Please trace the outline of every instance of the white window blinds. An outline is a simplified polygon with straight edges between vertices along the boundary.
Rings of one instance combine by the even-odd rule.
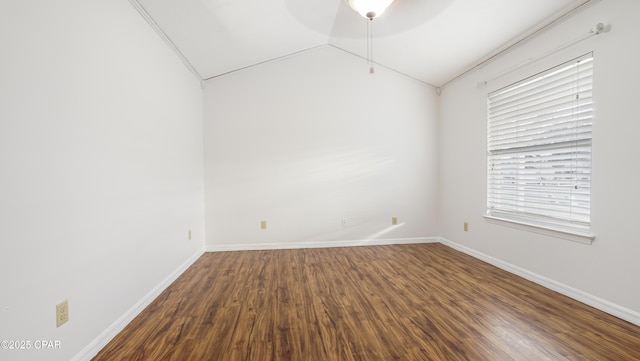
[[[488,198],[488,215],[545,227],[586,231],[590,229],[591,141],[593,116],[592,85],[593,56],[589,54],[493,92],[488,95]]]

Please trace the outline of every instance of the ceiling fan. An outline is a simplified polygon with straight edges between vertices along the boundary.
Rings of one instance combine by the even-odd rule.
[[[437,16],[452,4],[455,0],[342,0],[345,4],[363,17],[367,18],[366,13],[372,11],[376,21],[376,36],[387,36],[403,32],[414,28],[424,24]],[[354,31],[344,17],[348,16],[352,18],[351,14],[344,14],[346,11],[339,10],[337,14],[331,36],[346,37],[354,37]]]
[[[382,15],[387,8],[393,3],[393,0],[345,0],[351,8],[367,19],[372,20],[378,16]]]
[[[373,58],[373,20],[381,16],[394,2],[394,0],[345,0],[352,9],[363,17],[369,20],[367,23],[367,53],[366,58],[369,65],[369,71],[372,75],[375,72]],[[417,0],[405,2],[399,0],[395,2],[395,4],[400,3],[400,7],[408,5],[405,4],[414,4],[427,3],[424,1],[420,2]],[[406,19],[402,19],[401,23],[406,24]],[[407,13],[414,13],[412,10]],[[398,13],[402,10],[401,8]]]

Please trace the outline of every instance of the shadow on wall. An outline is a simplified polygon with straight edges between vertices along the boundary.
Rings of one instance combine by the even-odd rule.
[[[387,222],[368,222],[360,224],[356,224],[336,231],[329,232],[305,239],[303,239],[301,243],[323,243],[333,241],[337,239],[349,242],[350,241],[356,241],[364,243],[386,239],[384,236],[396,231],[405,225],[404,223],[389,226]],[[369,234],[363,237],[362,234]]]
[[[216,162],[215,172],[208,181],[210,192],[207,196],[210,201],[207,216],[212,232],[210,237],[225,243],[246,242],[325,242],[339,240],[356,240],[379,239],[401,229],[405,224],[392,225],[391,219],[401,203],[405,170],[398,169],[402,163],[395,160],[388,151],[365,146],[344,146],[316,152],[294,154],[283,152],[276,155],[259,154],[259,150]],[[262,231],[259,226],[260,220],[268,221],[268,229]],[[348,224],[340,224],[343,218],[348,219]]]
[[[245,161],[236,159],[218,165],[214,188],[219,197],[233,199],[238,204],[250,204],[255,208],[269,209],[274,205],[295,204],[301,199],[310,197],[339,201],[341,194],[347,188],[351,198],[356,193],[368,193],[367,185],[370,180],[384,178],[396,162],[391,157],[377,154],[373,149],[344,147],[324,154],[297,155],[286,157],[282,156],[278,158],[268,157],[268,164],[260,163],[265,157],[256,155]]]

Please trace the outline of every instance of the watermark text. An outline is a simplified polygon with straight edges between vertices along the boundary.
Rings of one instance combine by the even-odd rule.
[[[4,340],[0,341],[0,350],[57,350],[62,349],[62,345],[61,341],[57,340],[42,340],[39,339],[35,340]]]

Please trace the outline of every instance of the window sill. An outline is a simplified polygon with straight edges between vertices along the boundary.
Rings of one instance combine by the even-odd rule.
[[[523,221],[515,220],[489,215],[484,215],[485,220],[489,223],[510,227],[549,236],[565,239],[572,241],[590,245],[595,239],[595,235],[574,230],[553,228],[524,222]]]

